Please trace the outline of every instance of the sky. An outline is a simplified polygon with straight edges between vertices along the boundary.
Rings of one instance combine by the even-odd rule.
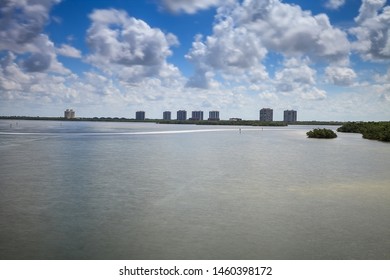
[[[78,117],[118,117],[135,118],[135,111],[144,110],[147,118],[162,118],[163,111],[171,111],[174,119],[178,110],[196,111],[202,109],[207,117],[209,111],[219,110],[221,119],[236,117],[246,119],[259,119],[260,108],[273,108],[275,120],[283,120],[283,110],[298,110],[298,120],[363,121],[390,120],[390,2],[385,0],[199,0],[100,0],[88,1],[66,0],[0,0],[0,116],[62,116],[65,109],[72,108]]]

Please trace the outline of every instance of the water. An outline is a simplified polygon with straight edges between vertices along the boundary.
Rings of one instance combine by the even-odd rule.
[[[0,121],[0,259],[390,259],[390,144],[362,139],[360,134],[338,134],[339,138],[330,140],[307,139],[305,133],[313,127],[296,126],[255,128],[243,126],[241,135],[237,127],[196,126],[190,125],[161,125],[144,123],[60,122],[42,121]]]

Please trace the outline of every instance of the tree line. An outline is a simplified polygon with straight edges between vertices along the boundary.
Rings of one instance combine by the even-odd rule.
[[[339,132],[356,133],[361,133],[363,138],[373,140],[377,140],[386,142],[390,142],[390,122],[349,122],[344,124],[336,130]]]

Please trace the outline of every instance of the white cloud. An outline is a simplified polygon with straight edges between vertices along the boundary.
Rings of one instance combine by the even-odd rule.
[[[233,13],[239,25],[243,25],[249,30],[257,35],[265,47],[270,51],[276,51],[286,55],[308,56],[313,60],[324,60],[330,62],[334,62],[342,60],[344,62],[348,60],[349,48],[349,44],[346,33],[339,29],[332,26],[327,15],[321,14],[313,16],[310,11],[303,11],[299,6],[282,3],[278,0],[258,1],[246,0],[240,8],[236,9]]]
[[[341,86],[349,86],[353,84],[357,76],[354,70],[350,68],[346,67],[328,66],[325,70],[327,79],[330,83]]]
[[[297,96],[303,100],[322,100],[326,98],[326,91],[316,88],[316,70],[309,67],[310,60],[306,59],[301,60],[294,58],[290,58],[292,59],[287,59],[284,63],[284,68],[281,70],[275,73],[275,80],[274,82],[276,91],[287,97]]]
[[[198,69],[195,74],[191,77],[189,79],[186,86],[190,87],[207,89],[218,88],[219,84],[214,78],[215,75],[213,71],[205,71],[202,69]]]
[[[206,73],[218,71],[223,74],[241,74],[246,80],[245,75],[250,80],[250,76],[256,73],[255,69],[263,69],[263,61],[269,52],[276,52],[288,57],[308,57],[313,61],[323,61],[334,64],[345,65],[349,63],[349,55],[350,45],[345,32],[331,25],[328,17],[324,14],[313,16],[310,12],[302,10],[299,6],[282,3],[278,0],[257,1],[253,0],[246,0],[241,4],[229,5],[219,8],[212,34],[204,39],[200,36],[197,37],[186,57],[195,65],[196,69],[195,75],[191,78],[188,85],[203,88],[207,88],[213,81]],[[262,74],[257,71],[257,76],[267,80],[268,76],[264,70]]]
[[[307,85],[311,86],[316,84],[316,71],[308,66],[306,61],[302,61],[292,58],[294,59],[289,59],[285,62],[284,69],[280,71],[275,74],[275,79],[278,84],[278,88],[283,91],[292,91],[302,86],[303,85]]]
[[[329,0],[325,3],[325,7],[329,8],[330,9],[336,10],[343,6],[345,4],[346,0]]]
[[[218,85],[214,78],[214,73],[219,71],[228,76],[239,76],[243,78],[247,75],[255,79],[263,78],[268,75],[262,71],[261,61],[265,56],[267,52],[265,48],[261,46],[259,41],[255,34],[249,32],[244,28],[235,28],[226,21],[214,26],[214,36],[208,36],[204,42],[202,42],[202,37],[198,35],[192,46],[192,50],[185,57],[190,61],[196,65],[196,74],[189,80],[188,85],[193,87],[208,88]]]
[[[68,87],[65,84],[66,80],[72,76],[57,75],[43,71],[40,69],[47,67],[44,65],[50,57],[40,57],[41,54],[34,54],[20,63],[17,62],[17,58],[15,54],[9,52],[0,62],[0,99],[5,100],[22,100],[41,103],[44,102],[53,102],[66,93]]]
[[[359,11],[359,15],[355,19],[358,26],[350,29],[350,33],[356,36],[357,40],[352,43],[353,49],[359,52],[365,60],[386,60],[390,58],[390,32],[389,28],[390,24],[390,6],[385,6],[387,0],[363,0],[362,4]]]
[[[34,45],[34,40],[41,35],[43,29],[49,17],[49,12],[52,6],[60,2],[59,0],[34,1],[35,0],[5,0],[0,2],[0,50],[12,50],[13,52],[22,53],[27,51],[31,51],[31,44]]]
[[[57,53],[63,56],[71,57],[76,58],[81,58],[81,54],[80,50],[77,49],[71,46],[66,44],[62,44],[60,48],[57,48]]]
[[[379,100],[384,104],[388,106],[390,103],[390,68],[388,68],[387,72],[382,75],[378,74],[374,75],[374,80],[376,84],[377,85],[373,86],[375,88],[374,92],[376,92],[380,95]]]
[[[390,68],[388,68],[387,73],[386,73],[383,75],[378,74],[374,75],[374,78],[375,82],[385,84],[390,84]]]
[[[122,79],[134,82],[150,77],[169,77],[179,73],[176,67],[167,63],[166,58],[172,54],[170,47],[178,44],[177,38],[171,33],[166,34],[157,28],[151,28],[146,22],[128,16],[126,12],[112,9],[110,10],[95,10],[90,16],[92,23],[87,32],[87,41],[92,53],[87,56],[87,61],[98,67],[107,73],[117,75]]]
[[[73,74],[67,75],[58,75],[49,72],[31,71],[27,72],[25,62],[21,64],[17,63],[17,58],[13,53],[9,53],[0,60],[0,98],[1,102],[16,101],[19,103],[28,102],[30,107],[39,104],[54,104],[58,106],[62,104],[70,104],[86,106],[93,104],[95,105],[100,104],[126,104],[121,94],[122,89],[113,82],[113,80],[95,73],[86,73],[81,78]]]
[[[163,9],[165,9],[171,12],[178,13],[182,13],[180,12],[191,14],[193,14],[200,10],[203,10],[207,9],[211,7],[215,7],[227,1],[228,0],[198,0],[194,1],[182,0],[160,0]]]
[[[65,74],[69,74],[69,72],[57,59],[54,45],[47,35],[42,33],[44,27],[49,18],[49,13],[53,5],[59,3],[59,0],[47,0],[43,1],[25,0],[15,1],[17,0],[6,0],[0,2],[0,51],[11,51],[16,54],[20,55],[24,55],[22,63],[26,72],[39,72],[50,71]]]
[[[301,98],[305,100],[317,101],[326,99],[327,97],[327,95],[325,91],[317,88],[315,87],[305,90],[299,93]]]
[[[359,15],[354,20],[358,23],[362,23],[378,16],[378,11],[386,4],[386,0],[362,0],[362,4],[359,10]]]

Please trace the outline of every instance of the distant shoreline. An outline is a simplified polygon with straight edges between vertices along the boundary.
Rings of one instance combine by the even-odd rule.
[[[215,121],[203,120],[199,121],[193,120],[172,120],[152,119],[138,120],[130,118],[108,117],[79,118],[67,119],[63,117],[43,117],[35,116],[37,117],[23,116],[0,116],[0,120],[30,120],[53,121],[81,121],[104,122],[128,122],[147,123],[170,124],[181,124],[204,125],[223,125],[246,126],[277,126],[300,125],[330,125],[339,126],[344,124],[346,122],[330,121],[300,121],[288,123],[287,122],[279,121],[265,122],[257,120],[223,120]]]
[[[356,122],[350,121],[346,122],[332,121],[301,121],[286,123],[288,122],[279,121],[265,122],[257,120],[203,120],[199,121],[195,120],[173,120],[151,119],[140,120],[125,118],[111,117],[75,118],[69,119],[62,117],[43,117],[35,116],[37,117],[19,116],[0,116],[0,120],[8,120],[12,121],[25,120],[52,121],[71,122],[124,122],[145,123],[168,124],[197,125],[214,125],[237,126],[260,126],[285,127],[291,125],[329,126],[339,126],[336,131],[341,132],[361,133],[365,139],[376,140],[384,142],[390,142],[390,121],[364,121]]]

